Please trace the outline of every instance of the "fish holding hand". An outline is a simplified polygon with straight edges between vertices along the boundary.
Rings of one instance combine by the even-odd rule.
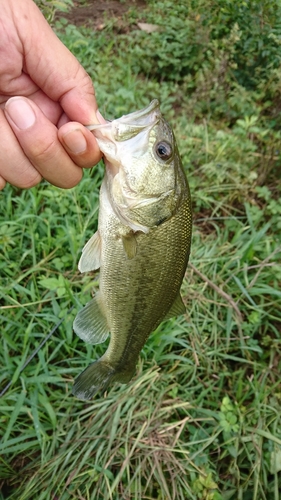
[[[75,396],[83,400],[91,399],[96,392],[104,390],[114,382],[128,383],[134,374],[138,357],[148,337],[162,321],[185,312],[185,307],[180,295],[180,289],[189,257],[192,219],[190,197],[188,185],[172,130],[162,116],[158,101],[154,99],[148,107],[107,123],[88,127],[93,133],[104,156],[106,171],[101,187],[98,229],[85,246],[78,266],[81,273],[100,269],[99,290],[95,296],[76,316],[73,327],[77,335],[87,343],[96,344],[104,342],[110,333],[110,342],[104,355],[85,369],[76,379],[72,391]]]

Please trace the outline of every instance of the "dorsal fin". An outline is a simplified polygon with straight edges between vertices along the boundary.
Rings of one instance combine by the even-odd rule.
[[[168,312],[164,318],[164,320],[168,320],[169,319],[183,314],[186,313],[186,308],[182,300],[180,293],[179,292],[174,302]]]

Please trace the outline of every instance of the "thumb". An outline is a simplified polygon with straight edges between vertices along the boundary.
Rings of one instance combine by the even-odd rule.
[[[17,10],[22,9],[22,15],[17,16],[18,32],[23,45],[25,61],[25,71],[38,86],[54,101],[58,101],[70,120],[77,121],[85,125],[92,123],[99,123],[96,116],[97,106],[93,85],[89,76],[79,62],[57,37],[50,27],[42,14],[32,0],[28,0],[20,3],[16,0],[12,0]],[[26,12],[28,7],[29,13]]]

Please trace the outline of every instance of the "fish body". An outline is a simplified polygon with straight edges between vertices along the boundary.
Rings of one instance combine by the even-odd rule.
[[[191,235],[191,212],[189,188],[172,131],[161,115],[158,101],[155,100],[145,109],[120,118],[104,125],[91,127],[105,158],[106,172],[101,188],[98,230],[85,246],[79,264],[80,271],[84,272],[100,268],[99,292],[77,315],[74,322],[74,329],[78,336],[87,342],[94,344],[104,342],[110,331],[110,343],[104,355],[84,370],[75,381],[73,392],[79,399],[90,399],[98,390],[103,390],[113,382],[128,383],[134,374],[139,354],[150,334],[163,320],[183,313],[185,309],[180,294],[180,288],[188,261]]]

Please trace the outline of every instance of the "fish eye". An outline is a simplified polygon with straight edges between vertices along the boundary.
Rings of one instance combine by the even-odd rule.
[[[166,160],[170,159],[173,153],[172,147],[171,144],[165,141],[160,141],[162,142],[157,143],[155,150],[158,157],[162,159],[162,160]]]

